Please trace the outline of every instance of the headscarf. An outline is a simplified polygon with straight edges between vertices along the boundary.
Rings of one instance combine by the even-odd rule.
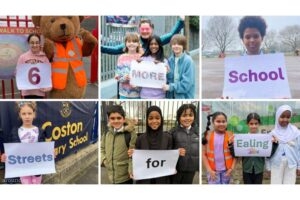
[[[290,111],[292,117],[292,110],[290,106],[288,105],[282,105],[277,109],[276,114],[275,129],[272,130],[271,135],[276,137],[279,141],[283,143],[287,143],[293,140],[299,136],[300,136],[300,132],[297,127],[289,123],[287,126],[288,127],[282,127],[279,123],[279,119],[283,112],[288,111]]]
[[[158,106],[151,106],[147,109],[146,118],[146,131],[149,147],[151,149],[160,149],[161,139],[162,141],[163,127],[163,118],[161,110]],[[150,114],[153,111],[157,111],[159,114],[161,118],[161,123],[157,130],[153,130],[149,125],[148,122],[148,118]]]

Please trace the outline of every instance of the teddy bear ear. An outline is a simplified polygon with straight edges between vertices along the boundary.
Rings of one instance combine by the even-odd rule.
[[[83,16],[79,16],[80,23],[81,22],[83,21],[85,17]]]
[[[33,24],[37,27],[40,26],[40,22],[41,16],[32,16],[32,20]]]

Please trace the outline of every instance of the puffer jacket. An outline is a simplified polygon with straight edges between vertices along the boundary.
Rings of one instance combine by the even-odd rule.
[[[180,156],[176,167],[177,171],[188,172],[195,171],[199,171],[199,134],[196,128],[192,127],[191,128],[187,134],[187,131],[182,127],[179,126],[169,131],[171,134],[173,138],[173,149],[184,148],[186,149],[186,155],[184,156]]]
[[[129,174],[132,173],[132,165],[131,158],[129,158],[127,152],[128,148],[126,144],[125,138],[125,134],[129,133],[131,136],[129,146],[129,148],[135,148],[135,144],[137,136],[135,131],[134,124],[127,120],[126,121],[122,131],[114,133],[113,127],[110,127],[108,132],[101,138],[101,163],[105,163],[104,164],[107,170],[109,181],[114,184],[121,183],[130,180]]]

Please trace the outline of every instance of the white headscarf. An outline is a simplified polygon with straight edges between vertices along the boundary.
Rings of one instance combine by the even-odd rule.
[[[275,136],[279,141],[283,143],[287,143],[293,140],[297,137],[300,136],[300,132],[297,127],[289,123],[287,126],[288,127],[282,127],[279,123],[279,119],[283,112],[288,111],[290,111],[292,117],[292,110],[290,106],[288,105],[282,105],[277,109],[276,114],[275,129],[272,130],[271,135]]]

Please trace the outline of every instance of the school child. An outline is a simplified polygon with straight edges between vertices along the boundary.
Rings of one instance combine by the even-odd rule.
[[[101,163],[103,163],[107,169],[108,177],[111,183],[116,184],[132,184],[133,182],[129,175],[133,173],[132,172],[131,158],[127,154],[128,148],[134,148],[137,136],[135,130],[134,124],[129,121],[125,119],[125,112],[121,105],[113,105],[108,108],[107,115],[109,123],[109,129],[107,133],[101,138]]]
[[[135,33],[127,33],[125,37],[125,42],[124,42],[126,46],[124,49],[125,53],[119,56],[117,63],[117,68],[115,74],[115,79],[119,81],[119,98],[122,99],[136,99],[140,97],[140,89],[141,88],[130,85],[129,80],[130,68],[131,62],[140,58],[140,47],[139,36]]]
[[[49,61],[47,57],[44,52],[41,51],[41,39],[39,34],[33,33],[28,36],[27,41],[30,48],[29,50],[21,55],[20,56],[18,60],[16,69],[16,73],[19,71],[22,64],[27,64],[27,63],[31,64],[44,63],[49,63]],[[21,90],[21,95],[26,99],[41,99],[45,97],[46,96],[46,92],[48,92],[53,88],[49,87],[51,88],[45,88],[26,90]],[[51,76],[50,74],[47,76]]]
[[[158,36],[154,35],[150,37],[148,46],[145,52],[142,56],[140,60],[141,61],[150,61],[155,63],[156,64],[160,63],[164,63],[166,68],[167,73],[169,71],[169,67],[167,59],[165,59],[164,54],[163,46],[161,40]],[[162,85],[162,87],[160,88],[143,87],[141,88],[140,97],[143,99],[164,99],[166,95]]]
[[[163,123],[164,123],[162,114],[161,109],[157,106],[151,106],[147,109],[146,116],[146,132],[140,135],[137,139],[136,144],[136,148],[134,149],[151,150],[168,150],[172,149],[172,136],[168,133],[163,131]],[[170,176],[163,176],[165,177],[161,177],[141,180],[136,181],[137,184],[169,184],[170,182]]]
[[[270,134],[275,137],[278,141],[278,147],[276,151],[272,157],[266,161],[266,169],[271,172],[271,184],[296,184],[296,176],[300,174],[300,133],[297,127],[291,124],[290,122],[292,115],[292,108],[288,105],[282,105],[277,109],[275,119],[275,127]]]
[[[242,157],[242,161],[243,177],[244,184],[262,184],[263,180],[263,174],[265,166],[265,158],[263,157]],[[258,133],[259,129],[258,129],[260,124],[261,124],[260,116],[256,113],[249,113],[246,120],[249,128],[249,134],[254,134]],[[272,147],[272,152],[270,157],[272,157],[278,146],[277,142],[274,139]],[[233,142],[231,146],[232,147],[231,151],[234,156]]]
[[[34,125],[33,126],[33,122],[34,118],[35,120],[37,107],[36,102],[32,102],[28,101],[25,102],[21,101],[22,102],[17,102],[17,108],[19,116],[22,122],[22,123],[21,127],[13,129],[11,135],[10,142],[13,143],[30,143],[41,142],[45,141],[45,136],[43,132],[39,130],[39,128]],[[41,184],[42,182],[42,176],[40,175],[33,175],[31,176],[26,176],[20,177],[20,180],[22,184]],[[1,155],[1,162],[5,162],[7,158],[5,153]]]
[[[172,50],[172,54],[169,58],[170,71],[167,75],[167,85],[164,85],[163,89],[168,92],[166,93],[167,98],[176,99],[194,99],[195,91],[195,68],[193,60],[190,55],[186,52],[187,45],[187,41],[185,36],[180,34],[176,34],[171,39],[170,43]]]
[[[255,55],[264,54],[261,50],[261,45],[263,41],[263,39],[266,33],[267,24],[263,18],[259,16],[244,16],[240,21],[238,28],[239,35],[246,49],[245,55]]]
[[[229,139],[234,134],[228,131],[227,130],[227,116],[222,112],[215,112],[207,117],[208,120],[206,128],[206,131],[202,140],[202,157],[203,163],[207,171],[208,184],[229,184],[232,172],[234,169],[236,163],[236,159],[232,156],[229,147]],[[212,117],[213,129],[211,132],[209,127],[211,123],[211,119]]]
[[[196,108],[193,104],[182,104],[177,111],[176,121],[177,119],[178,126],[171,130],[170,132],[172,136],[173,140],[173,149],[180,149],[180,156],[176,168],[178,173],[171,177],[173,184],[192,184],[196,171],[199,171],[199,129],[195,126]],[[182,150],[184,152],[181,154]]]

